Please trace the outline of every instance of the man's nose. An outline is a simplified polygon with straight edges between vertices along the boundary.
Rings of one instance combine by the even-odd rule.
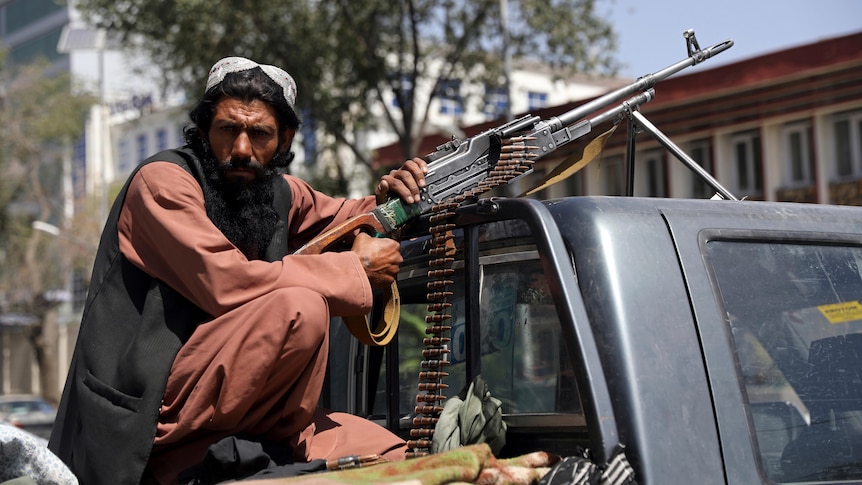
[[[248,134],[243,131],[238,134],[233,143],[231,154],[232,158],[251,158],[252,154],[251,149],[251,143]]]

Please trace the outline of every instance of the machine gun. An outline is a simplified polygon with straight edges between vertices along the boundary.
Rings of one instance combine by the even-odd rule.
[[[322,234],[298,250],[295,254],[319,254],[358,229],[385,235],[392,235],[406,223],[448,202],[460,203],[530,173],[534,162],[561,147],[590,133],[593,127],[626,114],[634,116],[643,128],[649,130],[679,158],[697,172],[724,198],[736,199],[706,172],[674,145],[637,112],[639,106],[652,100],[656,83],[686,68],[700,63],[724,51],[734,45],[731,39],[705,49],[700,49],[693,30],[683,32],[689,54],[687,58],[652,74],[642,76],[629,85],[619,88],[558,116],[545,120],[529,114],[465,139],[454,139],[437,147],[434,152],[423,157],[429,164],[425,187],[420,191],[420,201],[407,206],[399,199],[393,199]],[[612,109],[607,108],[628,96],[632,96]]]
[[[465,139],[453,138],[423,158],[429,163],[424,186],[420,192],[420,200],[409,205],[396,198],[378,206],[371,211],[354,217],[320,235],[299,249],[293,254],[320,254],[360,230],[380,236],[396,237],[401,228],[418,217],[428,215],[431,225],[432,253],[441,256],[431,261],[433,266],[445,266],[451,263],[451,251],[447,246],[452,227],[444,221],[452,216],[454,208],[490,190],[532,172],[535,161],[551,153],[560,147],[589,134],[595,126],[627,116],[629,120],[628,158],[629,162],[628,195],[632,192],[634,157],[634,138],[638,130],[648,131],[726,199],[737,199],[638,112],[639,106],[652,100],[656,83],[686,68],[700,63],[730,48],[734,41],[728,40],[704,49],[699,48],[693,29],[683,33],[688,54],[686,58],[659,71],[641,77],[629,85],[619,88],[560,115],[545,120],[529,114]],[[387,344],[397,329],[399,310],[397,287],[393,284],[391,290],[385,295],[386,305],[380,322],[371,331],[365,316],[345,317],[348,328],[362,343],[378,346]],[[439,280],[429,282],[429,300],[440,300],[429,305],[429,312],[442,312],[425,318],[430,322],[444,322],[448,305],[445,301],[448,269],[441,268],[430,272],[428,276]],[[437,325],[427,331],[435,334],[446,330],[446,325]]]

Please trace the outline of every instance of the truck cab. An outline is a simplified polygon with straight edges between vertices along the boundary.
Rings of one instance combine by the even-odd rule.
[[[859,208],[767,202],[616,197],[573,197],[542,201],[524,198],[487,198],[456,208],[451,235],[455,251],[450,289],[451,312],[445,396],[455,396],[479,375],[500,403],[507,435],[501,457],[541,450],[564,456],[581,454],[602,465],[621,448],[641,484],[818,483],[862,480],[862,220]],[[364,347],[336,322],[332,328],[330,367],[323,405],[371,418],[407,439],[413,425],[427,309],[430,223],[423,217],[402,238],[404,261],[397,281],[402,299],[398,336],[385,347]]]

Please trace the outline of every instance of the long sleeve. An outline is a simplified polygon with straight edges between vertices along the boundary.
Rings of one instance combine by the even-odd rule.
[[[350,251],[299,256],[289,255],[276,262],[250,261],[217,229],[206,214],[202,190],[196,180],[179,166],[166,162],[153,162],[141,168],[130,184],[119,220],[120,249],[124,256],[147,273],[167,284],[211,315],[217,316],[276,289],[288,287],[305,287],[322,295],[327,301],[332,315],[352,315],[368,313],[372,304],[371,288],[358,257]],[[374,204],[373,197],[354,200],[334,199],[314,191],[306,184],[292,177],[286,176],[291,186],[293,201],[289,219],[291,246],[304,243],[326,228],[372,208]]]

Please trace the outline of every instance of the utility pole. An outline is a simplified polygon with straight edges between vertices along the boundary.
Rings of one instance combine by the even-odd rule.
[[[504,90],[506,98],[506,108],[505,110],[506,120],[509,121],[513,119],[513,115],[511,97],[511,86],[510,82],[511,68],[511,54],[509,50],[509,37],[508,14],[508,0],[500,0],[501,20],[503,39],[503,44],[502,48],[503,60]]]

